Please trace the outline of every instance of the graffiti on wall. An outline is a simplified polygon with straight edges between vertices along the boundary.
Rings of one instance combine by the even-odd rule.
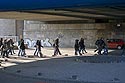
[[[29,38],[25,38],[27,39],[23,39],[25,40],[25,44],[27,44],[28,48],[36,46],[35,45],[37,40],[32,40]],[[51,47],[52,45],[52,43],[51,43],[49,38],[44,39],[46,40],[41,40],[41,45],[44,46]]]

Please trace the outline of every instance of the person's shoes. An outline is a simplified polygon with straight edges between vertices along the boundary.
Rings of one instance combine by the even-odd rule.
[[[95,53],[97,50],[94,50]]]
[[[52,55],[52,57],[55,57],[57,55]]]
[[[76,52],[75,55],[78,55]]]
[[[82,56],[81,52],[80,55],[81,56]]]
[[[44,58],[44,56],[40,56],[40,58]]]
[[[9,58],[9,56],[6,56],[6,58]]]

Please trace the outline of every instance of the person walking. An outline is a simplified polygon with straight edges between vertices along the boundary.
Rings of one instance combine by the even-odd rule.
[[[34,45],[35,49],[34,56],[37,56],[38,54],[38,48],[39,40],[37,40],[36,43],[35,47]]]
[[[5,57],[9,58],[8,54],[7,50],[8,52],[8,48],[7,41],[5,38],[3,45],[1,46],[2,52],[2,58],[6,58]]]
[[[123,45],[123,47],[122,51],[121,56],[125,56],[125,45]]]
[[[3,38],[0,38],[0,48],[2,48],[3,42]],[[2,51],[3,53],[2,49],[0,49],[1,51],[1,57],[2,55]]]
[[[59,39],[57,38],[54,42],[53,46],[54,48],[54,55],[51,56],[57,56],[58,54],[61,55],[61,53],[59,49]]]
[[[95,42],[95,43],[97,47],[97,49],[93,52],[99,51],[97,52],[100,56],[101,55],[103,54],[101,53],[103,48],[107,46],[106,45],[102,37],[100,39]]]
[[[20,43],[21,55],[22,56],[24,56],[24,58],[26,54],[25,51],[25,46],[23,38]]]
[[[79,52],[79,55],[83,55],[80,53],[79,46],[80,48],[79,44],[79,40],[77,39],[76,38],[74,47],[75,51],[75,55],[78,55]]]
[[[95,43],[96,49],[95,48],[94,52],[98,51],[99,47],[99,43],[100,39],[98,38]]]
[[[41,51],[41,47],[43,48],[42,44],[41,46],[41,42],[40,40],[37,40],[36,45],[36,49],[34,53],[35,57],[37,53],[37,56],[41,57],[42,59],[43,55]],[[39,56],[39,55],[40,55],[41,56]]]
[[[12,56],[13,54],[12,53],[12,49],[11,40],[9,38],[7,41],[8,51],[7,51],[9,55],[9,52]]]
[[[85,53],[83,52],[87,53],[86,49],[85,48],[84,40],[85,39],[81,38],[79,44],[79,49],[80,47],[79,51],[80,49],[80,54],[83,54]],[[82,50],[82,53],[81,52]]]
[[[14,43],[13,39],[10,39],[10,45],[12,53],[15,54],[14,49]]]
[[[24,39],[20,39],[18,42],[18,47],[19,51],[18,52],[18,56],[21,56],[22,52],[21,48],[20,47],[21,43],[23,40]]]

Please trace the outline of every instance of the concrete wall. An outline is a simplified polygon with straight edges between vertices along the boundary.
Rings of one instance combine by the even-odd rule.
[[[15,20],[9,19],[0,19],[0,36],[15,36],[16,34],[15,24]]]
[[[22,38],[23,36],[24,22],[23,20],[19,20],[7,19],[0,19],[0,37],[7,39],[5,38],[9,39],[7,38],[12,38],[15,42],[19,40],[19,38]]]
[[[89,24],[46,24],[38,22],[31,22],[27,21],[29,22],[25,22],[24,34],[24,38],[26,42],[27,42],[30,47],[34,45],[36,40],[38,39],[42,40],[42,44],[45,46],[51,46],[53,44],[53,40],[58,37],[60,38],[60,46],[63,47],[73,47],[74,45],[75,38],[76,39],[80,39],[82,36],[85,40],[86,47],[95,47],[94,42],[95,44],[96,39],[99,37],[104,37],[105,39],[110,38],[124,38],[125,40],[124,31],[125,31],[124,28],[125,25],[123,23],[122,28],[118,28],[117,29],[116,24],[111,23]]]
[[[41,22],[33,21],[25,21],[25,24],[23,20],[19,20],[5,19],[0,19],[0,36],[19,36],[21,39],[23,36],[27,44],[28,42],[29,47],[35,46],[34,45],[37,39],[40,39],[43,45],[46,46],[52,46],[53,42],[54,39],[58,37],[59,39],[60,37],[60,46],[63,47],[73,47],[75,39],[80,39],[82,36],[85,40],[86,47],[92,47],[96,46],[94,44],[97,38],[100,37],[104,37],[105,39],[110,38],[120,38],[125,39],[125,23],[122,23],[121,27],[117,27],[116,23],[98,23],[78,24],[46,24]]]

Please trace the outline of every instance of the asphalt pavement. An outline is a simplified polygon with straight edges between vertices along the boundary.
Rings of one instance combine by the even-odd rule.
[[[77,57],[82,57],[78,55],[79,56],[74,55],[74,49],[72,48],[61,48],[62,55],[57,56],[53,57],[52,58],[53,52],[53,48],[43,48],[42,51],[44,58],[34,57],[34,55],[33,54],[35,50],[33,49],[26,49],[26,57],[19,57],[17,56],[18,52],[18,50],[15,50],[16,54],[12,55],[9,55],[10,58],[0,58],[1,62],[0,71],[0,82],[5,83],[88,83],[88,81],[86,80],[77,80],[77,77],[75,72],[82,71],[74,67],[81,67],[82,69],[83,63],[80,62],[76,63],[76,61],[75,61]],[[118,50],[114,49],[113,50],[109,50],[109,54],[108,56],[112,55],[115,56],[120,56],[122,50]],[[82,55],[84,56],[93,56],[97,53],[94,52],[94,49],[87,49],[87,53],[85,54]],[[92,83],[96,83],[94,82],[89,82]],[[80,73],[79,75],[81,75]]]

